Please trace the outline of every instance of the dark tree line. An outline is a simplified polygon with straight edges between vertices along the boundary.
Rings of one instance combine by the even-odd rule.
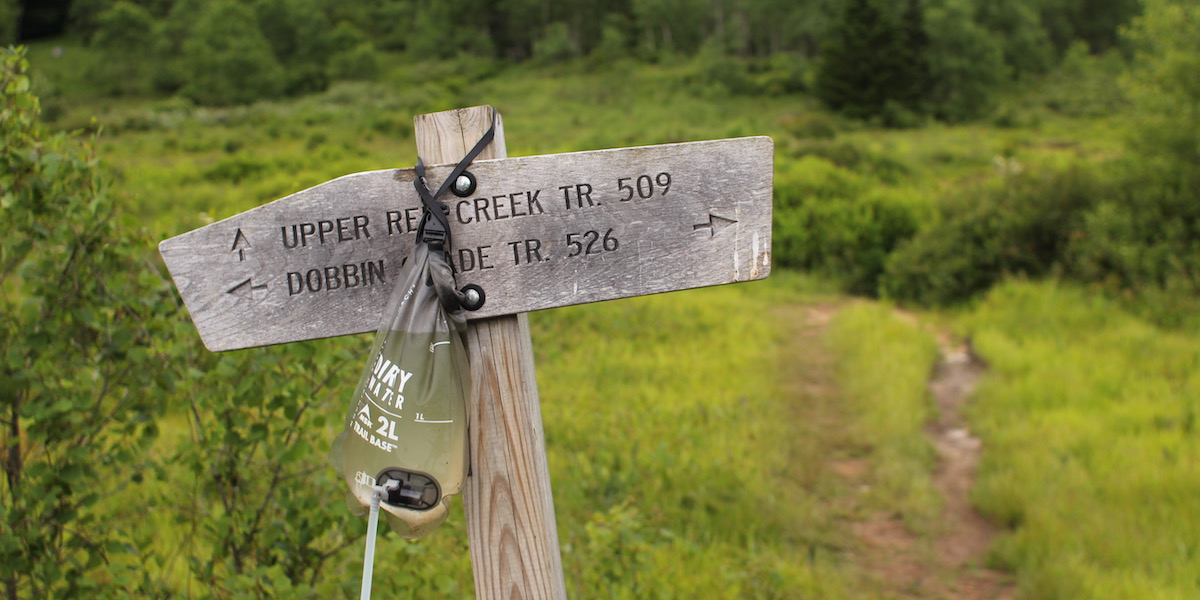
[[[445,0],[433,3],[410,0],[366,0],[351,2],[316,1],[276,8],[318,12],[332,24],[345,19],[367,32],[373,41],[389,50],[424,45],[437,38],[449,46],[493,53],[495,57],[522,60],[532,56],[534,44],[556,24],[563,24],[571,42],[582,52],[590,52],[604,42],[606,28],[621,36],[629,46],[652,51],[667,49],[692,53],[709,40],[739,55],[764,56],[780,52],[796,52],[816,56],[829,29],[855,0],[599,0],[579,1],[521,0]],[[1139,0],[1014,0],[1003,3],[971,0],[967,2],[974,18],[992,32],[1018,38],[1041,38],[1060,54],[1078,39],[1100,52],[1119,44],[1119,28],[1140,10]],[[2,0],[7,10],[20,12],[19,38],[26,41],[71,31],[89,33],[95,26],[95,18],[118,0]],[[186,4],[189,0],[134,0],[158,19],[166,18],[178,4]],[[888,3],[901,8],[912,3]]]
[[[954,119],[977,115],[999,83],[1053,69],[1074,43],[1097,53],[1120,46],[1119,29],[1140,11],[1140,0],[909,0],[573,0],[365,0],[350,2],[331,0],[58,0],[38,2],[0,0],[0,15],[21,13],[18,28],[0,29],[0,42],[71,32],[106,56],[94,68],[97,84],[111,94],[179,93],[203,104],[228,104],[321,90],[332,80],[375,77],[379,51],[403,52],[414,58],[450,58],[463,54],[503,61],[560,61],[585,56],[655,61],[670,56],[714,56],[757,62],[786,55],[792,79],[812,81],[817,95],[833,108],[855,117],[882,115],[886,122],[900,122],[912,114]]]

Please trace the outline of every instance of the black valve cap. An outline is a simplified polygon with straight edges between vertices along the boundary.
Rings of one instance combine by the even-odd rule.
[[[418,472],[407,471],[402,469],[393,468],[384,471],[376,478],[377,484],[389,488],[389,481],[400,483],[387,491],[387,496],[382,500],[388,504],[416,510],[427,510],[436,506],[441,497],[440,489],[436,481],[432,476]]]

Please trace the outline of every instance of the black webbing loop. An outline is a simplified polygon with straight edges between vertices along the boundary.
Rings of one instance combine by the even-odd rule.
[[[419,156],[415,168],[416,178],[413,183],[422,201],[424,212],[423,218],[417,232],[417,242],[426,242],[435,250],[448,251],[451,245],[448,217],[448,208],[437,200],[457,179],[473,161],[494,139],[496,118],[496,111],[492,109],[492,124],[476,144],[456,166],[434,194],[429,192],[424,162]]]

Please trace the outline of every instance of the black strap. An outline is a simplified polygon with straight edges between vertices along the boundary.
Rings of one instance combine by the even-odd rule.
[[[434,194],[429,192],[424,162],[419,156],[415,168],[416,177],[414,186],[422,201],[424,212],[423,218],[417,232],[417,241],[428,243],[434,250],[448,250],[451,246],[447,207],[437,200],[458,178],[481,152],[493,141],[495,133],[496,111],[492,109],[492,124],[476,144],[456,166]]]

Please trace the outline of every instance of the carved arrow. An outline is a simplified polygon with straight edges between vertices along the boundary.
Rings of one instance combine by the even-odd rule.
[[[715,215],[710,213],[708,223],[697,224],[693,226],[693,231],[708,230],[710,238],[715,236],[716,234],[732,225],[736,224],[738,221]]]
[[[267,284],[252,285],[252,278],[248,278],[226,291],[227,294],[233,294],[245,298],[252,298],[254,290],[265,290],[269,288]]]

